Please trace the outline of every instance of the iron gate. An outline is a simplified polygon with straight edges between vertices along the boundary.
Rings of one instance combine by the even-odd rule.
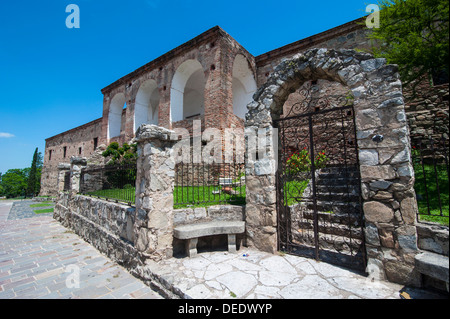
[[[279,136],[279,161],[277,175],[278,246],[279,250],[363,271],[365,267],[365,253],[360,182],[354,115],[352,101],[344,98],[338,105],[330,103],[327,99],[310,100],[307,104],[304,100],[293,105],[287,116],[275,121]]]

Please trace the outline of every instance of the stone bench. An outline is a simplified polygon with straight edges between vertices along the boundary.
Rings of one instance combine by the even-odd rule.
[[[437,279],[446,283],[447,292],[449,288],[449,257],[442,255],[426,251],[425,251],[415,256],[415,264],[416,268],[421,274]]]
[[[189,257],[194,257],[197,253],[197,247],[198,239],[199,237],[228,234],[228,252],[236,252],[236,234],[241,234],[245,232],[245,221],[213,221],[209,222],[178,226],[174,228],[174,237],[182,240],[186,240],[186,251]]]

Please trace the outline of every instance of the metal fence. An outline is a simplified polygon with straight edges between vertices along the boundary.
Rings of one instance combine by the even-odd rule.
[[[111,200],[117,202],[122,202],[126,203],[130,206],[135,203],[136,166],[137,164],[129,164],[125,165],[109,165],[97,167],[89,167],[82,170],[80,181],[80,192],[85,195]]]
[[[419,211],[418,216],[418,221],[429,221],[449,225],[449,168],[448,164],[449,150],[449,142],[448,138],[442,138],[438,140],[434,139],[417,139],[412,141],[412,157],[415,174],[415,189]]]
[[[197,206],[206,206],[220,204],[226,204],[245,205],[245,167],[244,163],[219,163],[214,164],[196,163],[178,163],[175,168],[174,206],[174,208],[179,208]]]

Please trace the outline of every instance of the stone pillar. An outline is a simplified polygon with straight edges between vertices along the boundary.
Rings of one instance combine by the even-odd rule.
[[[151,259],[156,261],[172,257],[173,253],[173,198],[175,167],[175,160],[173,154],[173,147],[176,141],[172,141],[170,137],[173,131],[154,125],[143,124],[138,129],[136,135],[136,140],[138,147],[137,175],[136,184],[136,218],[134,226],[135,242],[135,246],[140,254],[142,259]]]
[[[70,171],[71,165],[67,163],[59,163],[57,169],[58,169],[57,184],[57,188],[58,192],[60,192],[64,191],[65,179],[65,177],[66,173]]]
[[[75,194],[80,192],[80,186],[81,170],[85,167],[87,166],[87,159],[84,157],[78,157],[72,156],[70,160],[70,192]]]
[[[273,136],[274,132],[271,125],[259,126],[247,126],[245,130],[246,156],[246,206],[245,210],[246,232],[247,245],[266,252],[275,253],[277,250],[277,221],[276,198],[276,153],[274,150],[273,138],[277,138],[277,136]],[[265,147],[261,149],[264,143]],[[265,140],[265,143],[260,142]]]

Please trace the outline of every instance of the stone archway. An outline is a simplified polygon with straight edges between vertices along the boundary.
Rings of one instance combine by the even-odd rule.
[[[182,63],[177,69],[172,80],[170,98],[170,114],[171,122],[177,122],[194,116],[203,115],[205,111],[204,93],[206,82],[204,71],[202,66],[198,60],[189,59]]]
[[[277,217],[276,174],[277,158],[274,140],[273,121],[279,118],[282,113],[283,105],[292,90],[299,88],[305,81],[321,79],[338,82],[348,87],[354,98],[354,105],[357,143],[360,167],[363,207],[365,222],[365,237],[368,262],[366,270],[374,276],[403,284],[417,283],[417,276],[414,270],[414,256],[417,252],[417,240],[415,222],[417,208],[413,187],[414,177],[410,153],[409,132],[404,107],[401,82],[395,65],[387,65],[385,59],[375,59],[372,55],[349,50],[313,49],[280,63],[265,83],[254,95],[254,101],[248,104],[249,111],[246,115],[245,129],[247,136],[256,135],[264,129],[268,132],[264,152],[258,151],[263,157],[250,156],[256,150],[247,142],[246,179],[246,217],[247,239],[248,245],[264,251],[277,252]]]
[[[126,104],[126,99],[124,93],[117,93],[112,99],[110,103],[108,115],[108,123],[107,138],[110,139],[118,136],[121,134],[122,120],[122,113],[124,108]]]
[[[135,101],[134,122],[133,132],[135,132],[140,125],[145,124],[151,124],[158,125],[158,118],[160,97],[159,92],[156,81],[152,79],[148,79],[141,84],[138,91],[136,95]]]

